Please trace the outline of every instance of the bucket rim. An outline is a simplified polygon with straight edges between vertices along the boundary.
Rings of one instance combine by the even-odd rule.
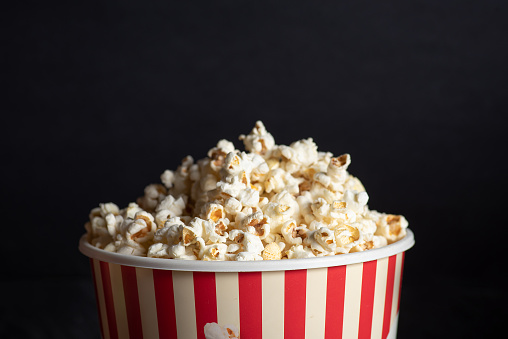
[[[331,267],[348,265],[371,261],[392,256],[404,252],[414,246],[415,242],[413,233],[408,227],[406,237],[383,247],[364,251],[330,256],[298,259],[251,261],[216,261],[186,260],[159,258],[154,258],[126,255],[113,252],[109,252],[92,246],[87,240],[86,233],[81,237],[79,243],[79,249],[81,253],[90,258],[110,263],[141,268],[162,270],[185,271],[208,272],[249,272],[282,271],[319,268]]]

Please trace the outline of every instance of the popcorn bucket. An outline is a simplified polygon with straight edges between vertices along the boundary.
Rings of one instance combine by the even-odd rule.
[[[136,339],[141,338],[216,339],[220,338],[267,339],[396,338],[404,255],[405,251],[414,245],[414,234],[408,229],[405,238],[382,248],[348,254],[315,258],[266,261],[194,261],[127,256],[98,249],[90,245],[84,236],[80,239],[79,250],[90,259],[96,294],[102,338],[125,338]]]

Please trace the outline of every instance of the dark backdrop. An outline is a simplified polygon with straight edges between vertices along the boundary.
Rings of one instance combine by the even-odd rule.
[[[164,169],[175,169],[187,153],[199,159],[221,138],[232,140],[240,147],[237,135],[249,132],[257,119],[262,120],[280,145],[312,136],[322,151],[352,154],[350,172],[360,178],[368,190],[371,209],[404,214],[416,236],[416,246],[407,253],[398,338],[489,337],[499,330],[506,315],[507,294],[501,276],[506,269],[505,193],[507,186],[506,142],[508,5],[506,1],[314,1],[266,2],[241,0],[177,4],[167,2],[74,2],[60,5],[44,3],[10,5],[1,9],[2,66],[1,133],[2,156],[1,281],[4,302],[0,306],[0,338],[97,338],[99,334],[88,261],[76,248],[90,209],[102,202],[114,201],[122,207],[139,197],[148,183],[157,182]]]

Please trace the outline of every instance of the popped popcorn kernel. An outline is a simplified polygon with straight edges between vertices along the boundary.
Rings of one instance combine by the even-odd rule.
[[[277,243],[273,242],[266,246],[262,253],[262,256],[263,260],[280,260],[282,256],[281,248],[280,247]]]
[[[177,169],[164,171],[160,176],[161,183],[146,185],[142,196],[122,209],[113,203],[103,203],[91,210],[85,226],[89,243],[98,248],[117,253],[157,258],[191,260],[272,260],[319,257],[371,250],[396,242],[406,236],[408,223],[402,215],[381,213],[368,208],[369,196],[360,180],[349,173],[352,158],[347,152],[335,157],[331,152],[321,152],[312,138],[298,140],[288,145],[278,145],[261,121],[257,121],[250,133],[239,137],[244,143],[245,151],[236,149],[232,142],[222,139],[207,152],[207,157],[195,161],[192,156],[184,157]],[[233,338],[236,332],[230,328],[210,325],[209,329]]]

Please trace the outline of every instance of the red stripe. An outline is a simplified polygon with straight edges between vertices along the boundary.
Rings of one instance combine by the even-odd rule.
[[[136,270],[134,267],[126,266],[121,266],[121,270],[126,308],[129,332],[129,338],[143,338],[141,317],[140,310],[138,291],[137,283]]]
[[[156,303],[158,321],[159,335],[160,338],[177,338],[177,330],[175,308],[172,271],[167,270],[154,270],[153,273]]]
[[[401,266],[400,277],[399,294],[397,310],[397,314],[399,312],[400,306],[401,295],[402,285],[402,278],[404,265],[405,253],[404,251],[401,256]]]
[[[109,263],[100,261],[100,267],[103,285],[105,302],[106,306],[106,313],[108,321],[109,330],[111,339],[118,339],[118,335],[114,304],[112,291],[111,278],[110,276]]]
[[[327,298],[326,309],[325,332],[325,339],[342,339],[344,307],[345,286],[346,270],[346,266],[328,267],[327,278]]]
[[[374,261],[364,262],[363,265],[362,282],[361,297],[360,308],[359,327],[359,331],[358,338],[363,339],[363,338],[367,339],[371,337],[374,298],[376,277],[377,262],[375,259]]]
[[[101,333],[101,337],[104,338],[103,326],[102,319],[101,311],[99,302],[98,293],[97,278],[95,273],[94,260],[90,258],[91,270],[93,279],[95,295],[97,308],[98,312],[100,328]]]
[[[240,329],[240,333],[247,333],[249,338],[255,339],[262,338],[262,272],[238,272],[239,292]]]
[[[204,332],[204,325],[211,322],[217,323],[217,310],[216,291],[215,272],[193,272],[196,317],[197,335],[197,339],[205,339]]]
[[[285,272],[285,286],[284,309],[284,339],[305,339],[305,319],[306,297],[306,284],[307,270],[294,270]]]
[[[383,321],[382,338],[385,339],[389,333],[391,322],[391,315],[392,303],[394,288],[395,271],[396,261],[396,255],[389,257],[387,280],[385,300],[384,315]]]

